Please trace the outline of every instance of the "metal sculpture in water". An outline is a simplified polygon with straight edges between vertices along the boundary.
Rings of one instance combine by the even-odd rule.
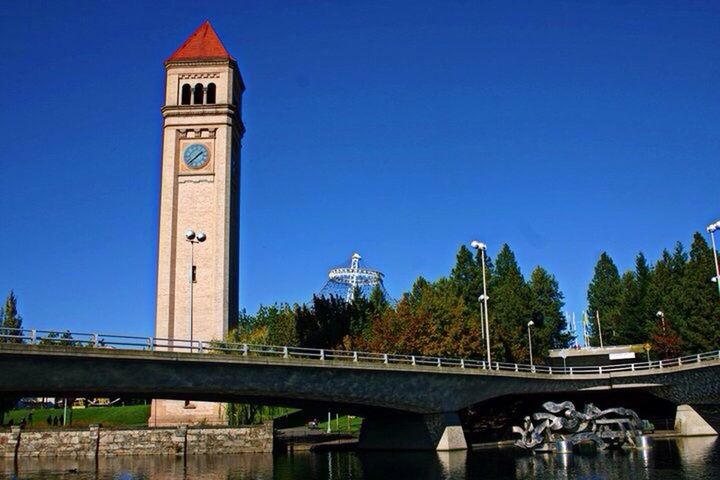
[[[632,410],[624,408],[614,408],[601,410],[592,404],[586,404],[584,411],[578,411],[572,402],[566,401],[561,403],[547,402],[543,404],[544,412],[535,413],[531,418],[539,423],[534,424],[530,417],[526,415],[523,427],[513,426],[513,432],[520,434],[521,438],[515,442],[516,446],[526,449],[539,450],[548,450],[560,442],[567,442],[570,446],[587,441],[593,441],[599,449],[604,449],[610,446],[621,446],[626,443],[636,447],[636,438],[641,432],[641,422],[637,414]]]

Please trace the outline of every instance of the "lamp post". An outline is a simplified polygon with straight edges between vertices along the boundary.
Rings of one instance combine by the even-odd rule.
[[[711,236],[711,240],[713,251],[713,257],[715,266],[716,274],[714,280],[717,285],[719,296],[720,294],[720,268],[714,234],[716,230],[720,229],[720,221],[710,224],[706,229]]]
[[[596,310],[596,316],[598,331],[600,346],[601,349],[604,348],[603,341],[602,331],[599,310]]]
[[[666,325],[665,316],[663,311],[658,311],[655,315],[661,319],[661,323],[663,332],[664,335],[666,332]]]
[[[528,335],[529,345],[529,353],[531,370],[534,370],[533,358],[532,349],[532,344],[531,327],[534,326],[534,321],[530,320],[527,324]]]
[[[194,262],[194,245],[197,243],[203,243],[206,239],[206,235],[202,232],[196,232],[193,230],[187,230],[185,233],[185,240],[190,243],[190,252],[189,277],[189,323],[190,345],[190,352],[193,352],[193,284],[195,279]]]
[[[486,315],[484,312],[484,308],[483,304],[486,299],[486,297],[483,293],[478,297],[479,303],[480,301],[481,315],[481,331],[482,339],[486,339],[485,326],[485,321]],[[488,296],[487,300],[489,300]]]
[[[486,354],[488,366],[491,366],[490,338],[489,325],[489,321],[488,300],[486,280],[485,253],[487,247],[484,243],[474,240],[471,243],[471,247],[477,249],[481,254],[483,281],[483,293],[482,300],[484,305],[486,344]]]

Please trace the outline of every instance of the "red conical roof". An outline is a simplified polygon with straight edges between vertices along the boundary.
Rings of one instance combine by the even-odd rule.
[[[233,58],[225,48],[209,21],[204,21],[188,38],[166,61],[177,61],[207,59],[225,59],[234,60]]]

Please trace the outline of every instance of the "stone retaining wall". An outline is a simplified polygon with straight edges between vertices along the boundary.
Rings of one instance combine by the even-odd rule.
[[[18,427],[11,427],[10,432],[0,432],[0,457],[42,457],[61,456],[84,457],[138,455],[171,455],[178,456],[213,453],[218,454],[272,452],[273,444],[273,428],[272,423],[258,426],[235,428],[216,427],[208,428],[189,428],[185,427],[124,430],[101,429],[98,425],[91,426],[86,430],[50,430],[42,431],[22,430]]]

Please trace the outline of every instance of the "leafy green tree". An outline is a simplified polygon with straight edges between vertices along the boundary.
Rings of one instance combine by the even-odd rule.
[[[7,296],[3,309],[2,322],[2,334],[8,336],[13,337],[22,337],[22,332],[17,330],[22,329],[22,317],[18,315],[17,304],[17,299],[12,289]],[[7,343],[22,343],[22,338],[3,338],[2,340]]]
[[[329,349],[344,348],[344,341],[349,337],[351,320],[352,306],[342,298],[335,296],[326,297],[322,296],[313,296],[311,304],[296,306],[294,313],[298,338],[300,346],[314,348],[325,348]]]
[[[294,312],[287,303],[283,303],[270,306],[261,306],[255,316],[255,321],[257,325],[265,326],[267,332],[267,343],[273,345],[296,346],[298,343]]]
[[[497,255],[492,276],[490,282],[489,294],[490,299],[489,314],[489,325],[493,355],[493,360],[515,362],[528,362],[529,346],[526,331],[527,322],[532,319],[531,297],[529,288],[524,279],[518,265],[514,254],[507,244],[504,244]]]
[[[239,314],[237,327],[228,336],[227,341],[234,343],[245,343],[279,345],[296,346],[298,342],[293,309],[287,303],[278,303],[268,306],[261,305],[255,315],[250,315],[244,310]]]
[[[225,414],[226,414],[229,426],[253,425],[262,423],[262,417],[263,411],[272,407],[262,406],[264,405],[241,403],[227,403]]]
[[[532,272],[529,283],[530,296],[531,300],[532,319],[534,323],[533,346],[533,355],[538,361],[542,361],[549,349],[564,348],[568,347],[572,336],[567,331],[567,322],[562,310],[564,303],[564,297],[554,276],[541,267],[536,267]]]
[[[255,328],[255,316],[247,313],[246,309],[242,309],[238,316],[238,320],[236,328],[231,332],[232,340],[239,341],[248,337]]]
[[[588,303],[588,315],[591,320],[590,329],[591,343],[596,346],[600,344],[597,319],[599,313],[601,323],[600,327],[605,345],[615,343],[618,336],[620,317],[620,309],[622,290],[622,284],[618,270],[612,259],[606,252],[602,252],[594,269],[594,275],[589,286],[587,295]]]
[[[64,332],[60,332],[54,331],[47,334],[40,339],[39,344],[44,345],[72,346],[83,346],[82,342],[75,341],[69,329]]]

